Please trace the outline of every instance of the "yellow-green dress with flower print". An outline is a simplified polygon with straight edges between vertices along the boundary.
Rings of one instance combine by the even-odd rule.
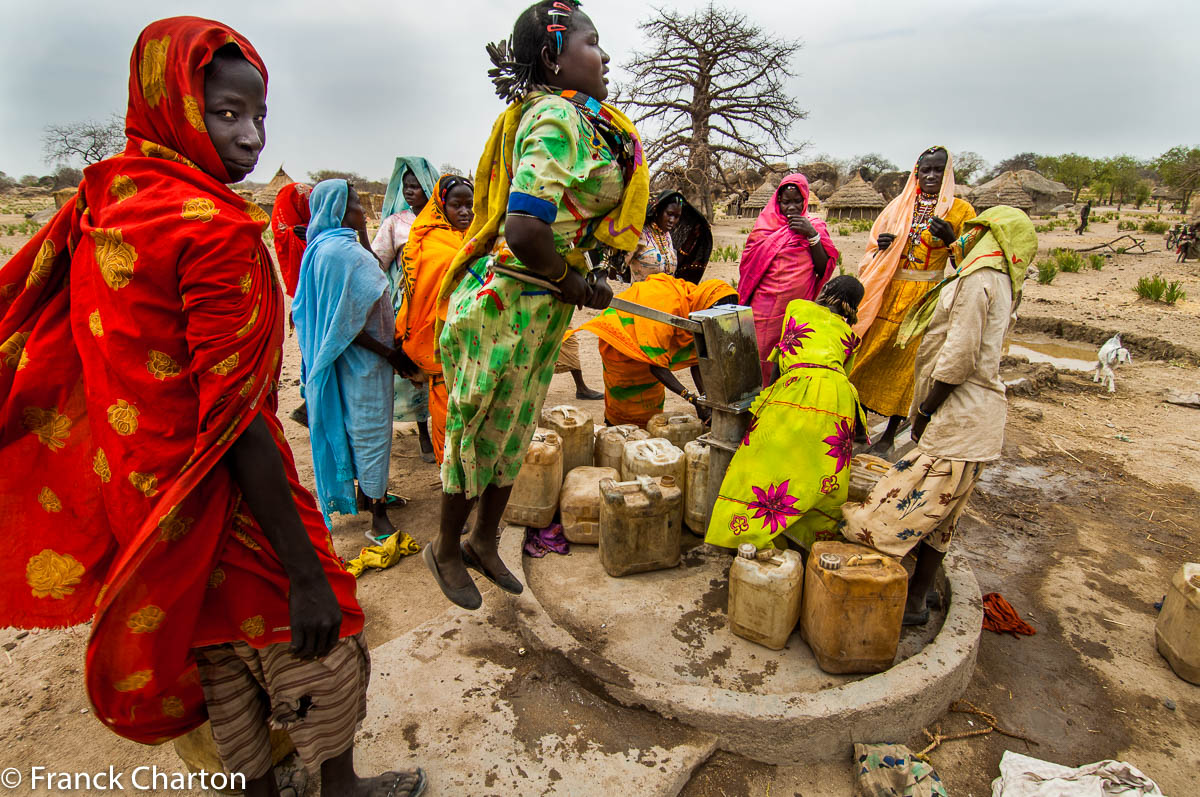
[[[712,514],[705,542],[732,549],[748,541],[760,549],[770,547],[781,532],[807,549],[817,539],[835,539],[841,505],[847,500],[855,421],[860,414],[857,393],[846,375],[860,341],[845,320],[825,307],[804,299],[789,303],[779,344],[769,356],[780,368],[779,378],[762,392],[751,407],[751,427],[731,460]]]

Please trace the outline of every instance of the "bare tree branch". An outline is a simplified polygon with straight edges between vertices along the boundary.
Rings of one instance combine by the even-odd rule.
[[[114,114],[102,121],[90,120],[47,126],[44,130],[42,142],[44,159],[48,165],[64,165],[81,162],[85,167],[117,154],[124,149],[126,140],[124,119]]]

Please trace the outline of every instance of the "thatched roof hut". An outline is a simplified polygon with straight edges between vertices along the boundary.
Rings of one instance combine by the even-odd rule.
[[[272,213],[276,198],[280,190],[287,185],[295,181],[287,174],[281,165],[272,179],[266,186],[253,193],[252,201],[267,213]]]
[[[972,194],[972,204],[977,212],[981,212],[989,208],[999,205],[1005,205],[1017,208],[1027,213],[1033,212],[1035,203],[1032,197],[1022,188],[1020,180],[1015,172],[1006,172],[999,177],[975,189]]]
[[[782,176],[770,176],[756,189],[749,196],[741,205],[741,217],[746,218],[756,218],[772,199],[779,184],[782,180]]]
[[[874,219],[887,204],[886,200],[865,181],[859,173],[852,179],[839,189],[825,201],[829,219]]]

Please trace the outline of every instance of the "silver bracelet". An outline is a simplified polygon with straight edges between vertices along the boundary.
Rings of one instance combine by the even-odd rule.
[[[819,232],[811,237],[807,239],[810,245],[813,246],[818,245],[821,241],[821,236]]]

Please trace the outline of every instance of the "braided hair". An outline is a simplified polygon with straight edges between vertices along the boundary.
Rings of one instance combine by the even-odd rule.
[[[547,83],[548,79],[541,57],[543,49],[547,49],[557,58],[564,51],[572,24],[572,18],[580,5],[579,0],[541,0],[526,9],[517,19],[511,36],[508,40],[488,44],[486,48],[493,67],[488,74],[495,86],[496,95],[506,102],[512,102],[522,97],[534,86]]]
[[[840,275],[832,279],[824,285],[816,299],[816,303],[828,308],[845,319],[849,325],[857,324],[857,313],[858,307],[863,298],[865,290],[861,282],[855,277],[848,275]]]
[[[465,186],[473,192],[474,188],[473,182],[467,178],[456,175],[446,175],[439,182],[440,186],[439,197],[440,204],[444,207],[449,193],[456,187]]]

